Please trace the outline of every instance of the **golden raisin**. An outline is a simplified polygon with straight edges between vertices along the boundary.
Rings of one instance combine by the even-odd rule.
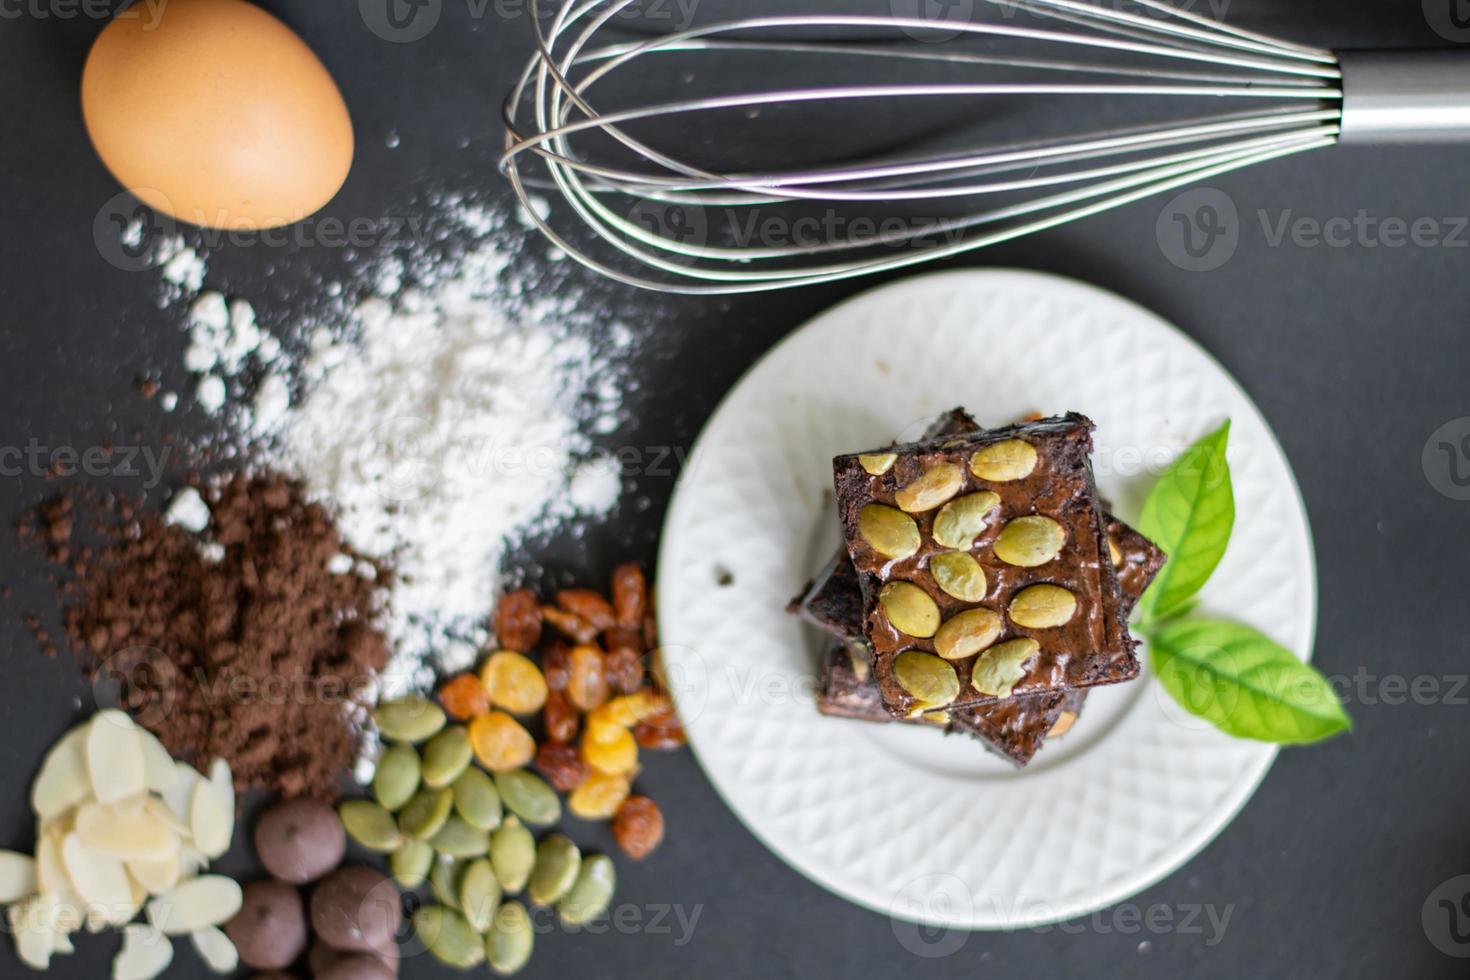
[[[439,699],[446,712],[455,720],[467,721],[486,713],[491,707],[488,693],[480,679],[472,674],[462,674],[445,683],[439,690]]]
[[[638,760],[638,746],[631,732],[619,726],[607,724],[597,725],[589,722],[582,739],[582,752],[584,760],[595,770],[612,775],[626,775],[636,771]]]
[[[609,650],[604,661],[605,674],[609,688],[614,692],[621,694],[632,694],[641,687],[645,675],[643,656],[629,647],[617,647]]]
[[[652,688],[646,687],[634,693],[613,698],[588,715],[588,726],[611,725],[626,728],[631,728],[652,715],[671,707],[671,703],[665,695],[655,693]]]
[[[579,728],[580,714],[561,691],[552,691],[548,694],[543,710],[543,716],[547,737],[554,742],[571,742],[576,736]]]
[[[543,606],[542,617],[565,636],[579,644],[591,643],[595,640],[599,631],[579,616],[554,606]]]
[[[550,691],[561,692],[565,690],[568,678],[570,648],[560,638],[549,642],[541,653],[540,658],[542,672]]]
[[[536,758],[536,767],[552,786],[564,793],[570,793],[588,779],[588,768],[574,745],[555,742],[547,742],[539,748]]]
[[[544,705],[548,692],[548,687],[539,667],[522,653],[502,649],[492,654],[481,670],[481,679],[493,705],[517,715],[533,714]]]
[[[587,723],[589,727],[615,727],[630,728],[638,722],[632,696],[618,696],[610,699],[587,715]]]
[[[616,619],[613,607],[603,596],[591,589],[569,589],[559,591],[556,598],[557,605],[563,610],[576,616],[587,623],[600,633],[616,625]]]
[[[476,718],[470,723],[468,731],[474,755],[481,765],[492,772],[501,772],[522,768],[530,762],[536,753],[536,743],[530,734],[510,715],[500,711],[492,711]]]
[[[687,744],[687,735],[675,712],[671,709],[666,709],[651,715],[636,725],[633,734],[638,745],[644,748],[656,750],[677,748]]]
[[[595,646],[585,644],[574,647],[569,656],[569,668],[566,694],[572,705],[585,712],[595,709],[607,699],[608,687],[604,669],[602,652]]]
[[[618,625],[624,628],[637,629],[641,627],[648,610],[648,595],[646,578],[638,564],[629,562],[619,565],[614,569],[612,577],[612,600]]]
[[[612,826],[612,832],[619,845],[629,857],[640,861],[658,846],[664,835],[664,818],[656,803],[645,795],[629,796],[618,810]]]
[[[593,772],[571,794],[567,802],[569,811],[577,817],[587,820],[608,820],[613,818],[628,797],[631,787],[629,779],[625,776]]]
[[[534,592],[529,589],[520,589],[503,596],[497,605],[494,618],[494,631],[499,645],[505,648],[527,653],[535,647],[540,638],[542,630],[542,613]]]

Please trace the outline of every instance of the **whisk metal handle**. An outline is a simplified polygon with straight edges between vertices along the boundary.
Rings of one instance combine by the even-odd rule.
[[[1341,70],[1343,99],[1340,142],[1344,144],[1439,143],[1470,142],[1470,55],[1458,51],[1409,50],[1401,51],[1337,51]]]

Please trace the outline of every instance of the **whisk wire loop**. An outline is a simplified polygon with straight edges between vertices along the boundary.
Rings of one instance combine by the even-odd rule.
[[[608,40],[638,0],[564,0],[548,17],[530,0],[536,47],[504,105],[506,136],[501,166],[534,223],[557,247],[596,271],[632,285],[683,293],[743,292],[838,280],[954,256],[1053,227],[1220,174],[1334,144],[1341,128],[1341,74],[1334,54],[1235,28],[1158,0],[1123,0],[1131,9],[1100,6],[1088,0],[982,0],[1003,18],[1042,18],[1045,24],[854,14],[801,14],[739,18],[633,40]],[[1098,106],[1232,100],[1245,108],[1055,136],[1040,129],[1022,139],[931,149],[908,147],[813,164],[729,167],[718,158],[764,146],[728,135],[771,111],[837,114],[846,106],[954,105],[976,120],[975,107],[1048,103],[1067,98],[1095,99]],[[831,81],[770,86],[726,85],[724,72],[705,73],[719,84],[711,93],[691,88],[698,71],[672,75],[673,68],[711,58],[747,58],[754,54],[833,67]],[[531,187],[552,189],[593,239],[572,241],[533,206]],[[823,235],[767,241],[751,231],[771,219],[790,230],[822,208]],[[941,76],[905,78],[897,69],[872,80],[846,82],[837,67],[857,64],[928,71]],[[713,141],[691,138],[707,120],[718,121]],[[691,150],[712,143],[721,151],[699,160]],[[613,247],[607,256],[593,255],[596,240]],[[628,97],[628,85],[660,96]],[[927,216],[911,213],[921,203],[934,205]]]

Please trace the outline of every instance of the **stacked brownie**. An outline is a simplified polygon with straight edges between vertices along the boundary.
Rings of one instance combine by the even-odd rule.
[[[959,409],[946,414],[917,443],[835,458],[834,477],[846,545],[790,607],[836,637],[822,663],[818,704],[823,713],[872,721],[897,720],[969,733],[1020,766],[1029,762],[1044,740],[1072,727],[1089,687],[1133,679],[1140,669],[1126,624],[1133,605],[1165,561],[1163,553],[1143,536],[1105,512],[1094,487],[1090,465],[1092,423],[1075,413],[986,431]]]

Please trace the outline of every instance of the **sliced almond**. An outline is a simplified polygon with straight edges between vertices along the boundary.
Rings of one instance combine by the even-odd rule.
[[[196,951],[211,971],[223,975],[231,974],[236,970],[239,964],[238,952],[234,944],[223,931],[216,927],[211,927],[191,933],[190,937]]]
[[[178,761],[175,766],[176,774],[176,781],[165,790],[160,791],[161,798],[181,821],[187,825],[190,819],[190,811],[195,787],[203,780],[203,776],[189,764]]]
[[[152,861],[161,860],[177,854],[180,846],[178,832],[162,820],[147,806],[148,801],[134,799],[115,804],[95,802],[85,804],[77,811],[76,832],[89,850],[125,861]]]
[[[147,905],[147,920],[168,935],[185,935],[209,927],[223,924],[239,912],[243,902],[241,886],[230,878],[218,875],[207,875],[183,882],[174,889],[155,898]]]
[[[55,941],[50,912],[43,899],[38,896],[22,903],[11,906],[8,912],[8,922],[15,939],[17,955],[22,962],[33,969],[43,971],[49,968]]]
[[[86,741],[87,764],[93,795],[102,802],[111,803],[141,795],[146,789],[144,749],[138,728],[128,715],[116,708],[99,712],[93,719]]]
[[[53,933],[52,954],[69,955],[75,954],[75,948],[67,934],[58,930]]]
[[[103,923],[122,926],[136,916],[138,908],[132,883],[122,862],[116,858],[98,853],[88,849],[78,834],[74,833],[67,836],[62,845],[62,854],[68,876],[78,896],[87,903],[89,918],[94,916]]]
[[[12,851],[0,850],[0,904],[11,904],[39,893],[36,862],[33,857]]]
[[[220,794],[222,799],[227,803],[227,808],[233,817],[236,804],[236,796],[232,773],[227,762],[223,759],[217,758],[211,764],[207,778]]]
[[[63,897],[52,898],[42,895],[42,901],[49,910],[52,927],[58,935],[69,935],[82,929],[86,920],[86,915],[82,901],[73,894],[69,893]]]
[[[173,958],[173,947],[171,941],[151,925],[136,924],[127,926],[123,931],[122,947],[113,962],[112,980],[153,980],[168,968]]]
[[[179,839],[181,843],[192,840],[192,832],[186,820],[177,815],[159,796],[149,796],[144,803],[144,807],[151,817],[171,830]]]
[[[192,845],[184,845],[181,850],[180,858],[181,872],[181,880],[187,880],[197,876],[199,872],[209,866],[209,862],[205,855]]]
[[[84,725],[70,730],[50,749],[32,786],[31,807],[42,821],[58,816],[86,799],[92,792],[88,775],[86,749],[90,726]]]
[[[158,860],[130,861],[126,863],[127,869],[133,880],[149,893],[154,895],[166,892],[176,886],[183,877],[183,865],[181,853],[176,853],[171,857]]]
[[[228,850],[233,831],[233,813],[230,801],[212,781],[202,781],[195,787],[191,810],[190,829],[195,846],[210,859],[218,858]]]
[[[36,865],[38,890],[44,896],[54,899],[72,894],[72,888],[62,856],[61,844],[70,831],[63,827],[53,827],[45,832],[37,843]]]
[[[132,906],[132,913],[127,921],[132,921],[142,909],[151,896],[149,891],[129,873],[128,877]],[[121,925],[127,923],[117,923]]]
[[[179,779],[178,770],[173,759],[158,738],[146,730],[139,727],[138,732],[144,755],[145,786],[149,791],[161,793],[172,786]]]

